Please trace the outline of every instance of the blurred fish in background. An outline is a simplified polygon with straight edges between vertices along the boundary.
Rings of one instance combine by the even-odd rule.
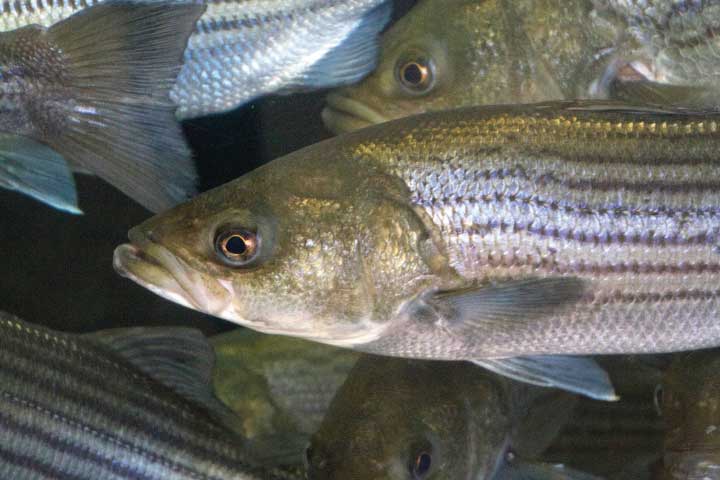
[[[302,466],[304,452],[310,437],[318,428],[334,396],[360,355],[356,352],[284,336],[266,335],[244,329],[237,330],[212,337],[211,341],[216,353],[216,364],[213,383],[217,396],[242,419],[241,432],[253,454],[253,458],[261,459],[264,464]]]
[[[617,90],[610,93],[616,97],[635,101],[640,100],[650,103],[681,106],[704,109],[720,107],[720,32],[720,4],[713,1],[681,0],[654,0],[644,1],[622,0],[603,0],[596,3],[600,14],[624,25],[623,39],[625,43],[623,56],[630,61],[628,65],[636,73],[629,75],[628,82],[617,82],[612,85]]]
[[[17,480],[35,480],[41,478],[70,478],[78,480],[165,480],[169,479],[246,480],[290,480],[298,477],[284,471],[269,471],[248,460],[243,451],[243,438],[230,428],[238,420],[212,393],[211,378],[213,351],[201,333],[192,329],[160,329],[144,328],[104,331],[82,336],[53,331],[24,321],[5,313],[0,314],[0,478]]]
[[[265,0],[220,0],[203,2],[208,7],[197,23],[184,55],[184,64],[169,95],[178,108],[177,115],[181,119],[228,111],[262,95],[325,88],[358,82],[375,68],[379,46],[379,34],[389,20],[392,9],[392,0],[285,0],[269,2]],[[5,2],[0,17],[2,30],[11,30],[30,24],[48,26],[90,5],[99,4],[100,0],[79,1],[64,0],[48,3],[38,0],[24,2]]]
[[[423,112],[476,105],[522,103],[587,97],[590,85],[607,67],[610,56],[603,53],[613,46],[617,33],[614,25],[593,14],[593,2],[589,0],[421,0],[383,35],[378,68],[359,85],[334,92],[327,97],[328,106],[323,112],[323,120],[330,130],[337,133],[358,129],[368,125]]]
[[[578,398],[565,392],[534,387],[507,379],[464,363],[416,361],[366,355],[359,360],[332,402],[328,412],[306,451],[309,480],[335,479],[376,480],[470,479],[551,478],[581,479],[594,478],[568,468],[560,470],[538,460],[541,453],[545,450],[568,420]]]
[[[664,473],[663,480],[720,480],[720,372],[720,350],[707,350],[678,355],[663,379],[658,395],[658,405],[667,425],[664,449]]]
[[[422,112],[486,104],[511,104],[579,98],[614,98],[635,102],[694,107],[717,106],[720,99],[719,77],[720,73],[720,6],[711,2],[658,0],[654,1],[532,0],[422,0],[383,35],[380,62],[375,72],[358,85],[335,91],[328,96],[323,118],[328,128],[337,134],[369,125]]]
[[[188,198],[195,192],[195,170],[168,94],[178,72],[189,35],[204,7],[190,4],[136,4],[126,1],[117,1],[89,8],[49,28],[33,25],[0,34],[0,93],[3,107],[0,116],[0,186],[21,192],[64,211],[80,213],[72,170],[95,173],[150,210],[157,212]]]

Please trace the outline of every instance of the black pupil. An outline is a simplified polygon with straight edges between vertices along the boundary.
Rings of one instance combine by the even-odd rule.
[[[403,77],[406,82],[413,85],[417,85],[421,83],[423,79],[423,72],[420,66],[416,63],[410,63],[404,68],[403,73]]]
[[[240,255],[244,254],[247,250],[247,246],[245,241],[242,236],[236,235],[232,235],[226,242],[225,249],[230,253],[236,255]]]
[[[431,456],[427,453],[423,453],[418,456],[416,461],[415,468],[415,473],[418,475],[422,475],[426,474],[429,470],[431,465]]]

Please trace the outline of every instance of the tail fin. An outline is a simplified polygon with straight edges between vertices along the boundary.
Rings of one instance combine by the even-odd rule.
[[[204,10],[202,5],[160,2],[142,3],[127,1],[111,1],[84,10],[47,30],[47,40],[61,49],[65,62],[65,82],[75,103],[68,120],[68,130],[45,141],[72,165],[94,172],[153,212],[167,209],[194,194],[196,176],[190,153],[175,117],[175,107],[169,99],[169,94],[181,66],[184,50],[197,20]]]

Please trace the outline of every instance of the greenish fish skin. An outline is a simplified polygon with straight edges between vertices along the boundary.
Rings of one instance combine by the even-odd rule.
[[[337,134],[372,124],[419,113],[474,105],[527,103],[589,97],[592,84],[608,66],[617,34],[615,25],[593,14],[593,2],[589,0],[494,0],[479,2],[472,0],[422,0],[383,35],[378,69],[361,83],[332,93],[322,114],[326,125]],[[428,71],[427,80],[415,86],[402,80],[403,69],[415,63],[427,65]]]
[[[720,344],[718,283],[719,179],[720,116],[581,102],[471,108],[406,118],[331,139],[288,155],[141,224],[129,232],[131,243],[117,247],[113,263],[118,272],[173,301],[263,332],[288,335],[379,354],[416,358],[481,361],[523,356],[649,353],[703,348]],[[215,242],[238,229],[257,238],[248,263],[231,266]]]
[[[184,63],[170,94],[179,118],[183,119],[228,111],[265,94],[336,86],[355,83],[371,72],[376,64],[379,33],[389,19],[391,4],[386,0],[285,0],[269,2],[265,0],[222,0],[201,2],[208,7],[197,22],[184,56]],[[33,24],[47,27],[83,9],[98,4],[103,0],[58,0],[51,2],[39,0],[2,0],[0,14],[0,31],[8,31]]]
[[[648,1],[626,0],[609,0],[604,3],[604,12],[619,18],[626,26],[626,34],[634,40],[639,49],[637,56],[648,60],[646,67],[655,81],[672,85],[705,87],[709,90],[706,100],[717,103],[720,98],[720,91],[717,87],[720,76],[720,41],[717,36],[720,31],[720,5],[716,2],[701,2],[690,0],[654,0]]]
[[[131,480],[191,479],[214,480],[289,480],[295,477],[282,472],[266,471],[248,462],[241,451],[242,439],[226,427],[214,413],[162,383],[136,366],[133,358],[125,357],[93,336],[80,336],[53,331],[24,321],[5,313],[0,313],[0,376],[2,380],[0,391],[0,477],[7,479],[70,478],[81,480]],[[151,370],[168,371],[170,363],[154,360]],[[200,342],[203,337],[199,332],[190,329],[192,342]],[[187,371],[189,365],[183,365],[179,371]],[[182,385],[190,389],[197,386]]]
[[[323,118],[327,127],[335,133],[351,131],[368,125],[423,112],[479,105],[530,103],[555,100],[616,98],[636,102],[696,107],[719,105],[720,99],[718,85],[720,6],[712,2],[657,0],[642,1],[618,0],[599,2],[588,0],[495,0],[479,2],[468,0],[423,0],[383,35],[378,69],[358,85],[336,90],[328,96]],[[412,83],[402,78],[405,69],[414,64],[427,66],[426,80]]]
[[[303,465],[304,452],[311,434],[317,430],[336,392],[343,383],[359,356],[357,352],[293,338],[274,335],[264,335],[248,329],[238,329],[210,338],[216,354],[213,385],[218,397],[242,419],[242,436],[250,442],[265,466],[272,463]]]
[[[546,448],[562,425],[562,420],[543,422],[533,420],[554,420],[561,415],[568,419],[576,398],[566,393],[549,391],[511,381],[465,363],[416,361],[368,355],[361,357],[334,399],[318,431],[313,435],[307,454],[309,480],[338,479],[342,478],[359,480],[422,479],[474,479],[507,478],[498,475],[508,466],[508,458],[526,458],[536,456]],[[527,433],[524,424],[533,426],[532,438],[517,438]]]
[[[664,459],[665,479],[720,479],[720,433],[718,427],[720,416],[718,408],[720,381],[717,374],[720,357],[716,349],[678,356],[666,373],[658,396],[659,406],[666,424],[664,451]]]

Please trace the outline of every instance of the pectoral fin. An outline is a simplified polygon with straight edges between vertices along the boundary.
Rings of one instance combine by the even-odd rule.
[[[584,281],[574,277],[550,277],[508,281],[451,291],[437,292],[428,300],[428,304],[438,312],[450,330],[472,335],[489,328],[504,329],[519,322],[526,322],[551,315],[576,303],[581,298],[585,288]]]
[[[608,375],[594,360],[584,357],[549,355],[547,356],[532,356],[473,360],[474,363],[498,374],[523,382],[545,387],[553,387],[576,393],[599,400],[614,401],[618,399]]]
[[[83,213],[78,207],[76,189],[73,176],[64,158],[48,146],[26,137],[8,134],[0,134],[0,186],[20,192],[60,210],[75,214]]]

